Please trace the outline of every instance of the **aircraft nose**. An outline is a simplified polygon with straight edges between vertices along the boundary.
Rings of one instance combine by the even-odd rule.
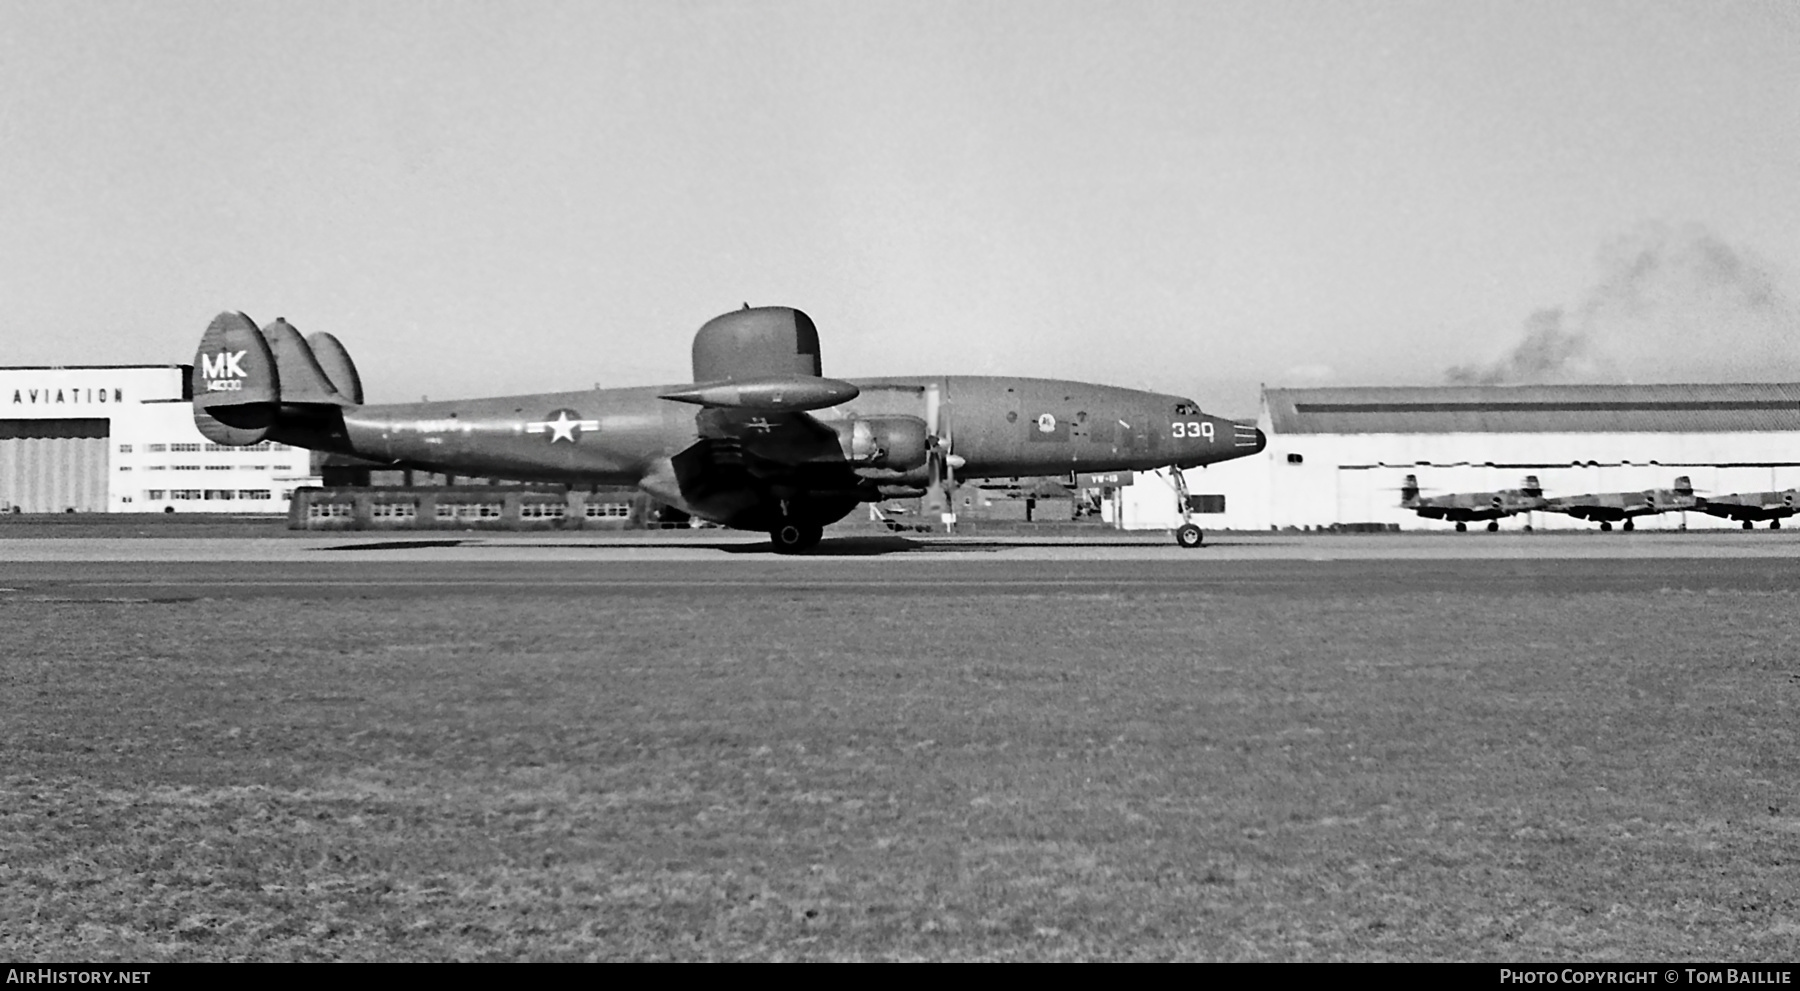
[[[1258,453],[1266,449],[1267,439],[1263,431],[1249,424],[1230,422],[1225,425],[1228,429],[1233,440],[1233,447],[1237,453],[1246,454]]]

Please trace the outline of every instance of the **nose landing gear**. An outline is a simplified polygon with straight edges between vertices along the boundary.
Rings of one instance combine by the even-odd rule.
[[[1175,540],[1180,547],[1190,549],[1200,547],[1204,541],[1204,534],[1201,528],[1191,521],[1192,513],[1188,491],[1183,472],[1177,465],[1171,467],[1178,504],[1178,512],[1182,521],[1175,531]]]

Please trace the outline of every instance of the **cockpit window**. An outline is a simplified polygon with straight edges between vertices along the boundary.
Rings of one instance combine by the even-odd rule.
[[[1198,406],[1193,403],[1184,401],[1176,404],[1175,411],[1175,416],[1194,416],[1200,413]]]

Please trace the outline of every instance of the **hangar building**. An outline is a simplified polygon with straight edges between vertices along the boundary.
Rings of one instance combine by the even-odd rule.
[[[1454,529],[1452,523],[1423,519],[1398,504],[1405,475],[1414,474],[1427,494],[1518,489],[1525,475],[1537,475],[1547,497],[1671,487],[1677,476],[1685,475],[1702,495],[1800,488],[1800,384],[1384,387],[1264,390],[1258,425],[1269,438],[1264,453],[1186,473],[1190,492],[1215,495],[1196,521],[1206,529],[1266,530],[1272,528],[1394,523],[1405,529]],[[1119,493],[1119,519],[1126,528],[1155,528],[1175,525],[1173,486],[1153,475],[1141,475]],[[1638,518],[1638,528],[1735,527],[1740,525],[1691,510]],[[1502,528],[1592,528],[1593,524],[1561,514],[1534,512],[1501,521]]]
[[[268,443],[240,448],[210,444],[195,428],[187,395],[188,367],[180,365],[97,365],[0,368],[0,512],[168,512],[284,513],[295,488],[318,484],[306,450]]]

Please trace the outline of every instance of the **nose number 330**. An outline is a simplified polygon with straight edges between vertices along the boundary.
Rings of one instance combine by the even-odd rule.
[[[1214,424],[1210,421],[1188,421],[1184,422],[1172,422],[1170,432],[1173,438],[1203,438],[1210,441],[1214,439]]]

